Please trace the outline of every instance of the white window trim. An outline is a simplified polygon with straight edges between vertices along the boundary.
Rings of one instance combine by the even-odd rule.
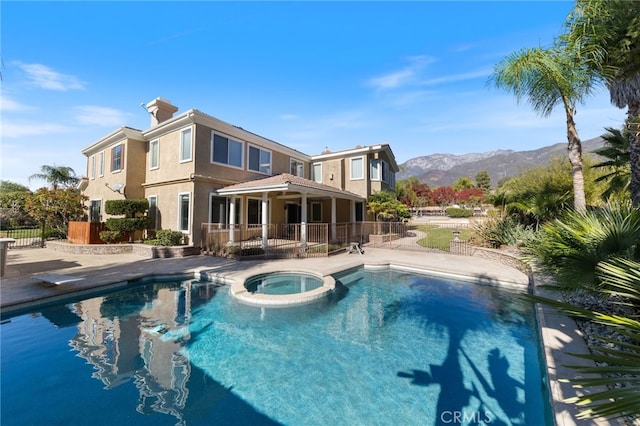
[[[245,151],[245,142],[236,138],[227,135],[223,133],[212,130],[211,132],[210,145],[210,163],[224,166],[240,170],[244,170],[245,158],[247,154]],[[214,161],[214,134],[225,138],[229,141],[233,141],[241,144],[241,164],[240,166]],[[229,160],[227,157],[227,161]]]
[[[299,176],[304,178],[305,176],[305,165],[304,161],[298,159],[293,157],[290,157],[290,165],[289,170],[291,171],[292,166],[294,162],[302,164],[302,176]]]
[[[151,141],[150,140],[149,159],[149,170],[155,170],[159,169],[160,160],[159,155],[160,155],[159,146],[159,139],[155,139]],[[152,160],[152,146],[155,144],[157,147],[157,165],[153,167]]]
[[[120,158],[120,168],[111,170],[111,173],[120,173],[124,168],[123,160],[124,152],[124,143],[119,143],[112,146],[110,151],[111,155],[111,169],[113,166],[114,161],[113,154],[113,153],[116,147],[120,146],[121,147]]]
[[[352,157],[350,158],[349,169],[350,180],[361,180],[365,179],[366,169],[366,160],[364,156],[359,156],[361,157]],[[358,177],[354,177],[353,170],[353,161],[359,159],[362,161],[362,176]]]
[[[177,201],[178,199],[178,210],[177,225],[177,229],[184,234],[189,234],[191,229],[192,215],[192,197],[190,192],[181,192],[177,194],[178,196]],[[189,200],[189,213],[187,229],[181,229],[181,220],[183,212],[182,209],[181,199],[183,195],[187,195]]]
[[[90,179],[95,179],[96,175],[96,156],[94,155],[92,155],[89,160],[89,171]]]
[[[320,171],[319,176],[314,176],[313,175],[312,180],[318,183],[322,183],[323,171],[323,164],[320,162],[316,162],[311,165],[311,170],[314,170],[316,165],[317,165],[321,166],[319,167]]]
[[[157,194],[155,195],[151,195],[147,196],[147,199],[149,202],[150,207],[151,205],[150,199],[155,198],[155,203],[156,201],[155,208],[156,206],[154,225],[154,229],[152,230],[158,230],[158,221],[159,215],[158,200],[158,196]]]
[[[247,155],[247,170],[249,171],[258,173],[269,176],[273,175],[273,152],[270,150],[260,146],[252,144],[248,144]],[[262,172],[264,171],[250,169],[250,150],[252,147],[259,150],[260,152],[264,151],[269,153],[269,172]],[[259,169],[261,165],[259,162]]]
[[[376,159],[371,159],[369,164],[370,170],[369,169],[370,179],[372,181],[382,181],[382,160]],[[378,163],[377,164],[378,177],[376,178],[374,177],[372,172],[373,166],[374,163]]]
[[[103,177],[104,175],[104,159],[105,155],[104,154],[104,150],[98,154],[98,175],[99,177]]]
[[[193,157],[193,143],[194,135],[193,128],[191,127],[186,127],[188,128],[181,129],[179,135],[180,133],[179,154],[179,162],[182,163],[188,162],[192,161]],[[182,145],[183,138],[183,134],[188,131],[190,131],[190,154],[189,158],[183,158],[183,143]]]

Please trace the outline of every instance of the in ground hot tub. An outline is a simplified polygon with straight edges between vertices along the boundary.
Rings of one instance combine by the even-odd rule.
[[[324,298],[335,288],[335,279],[330,276],[323,276],[305,272],[270,272],[249,277],[243,281],[234,283],[231,287],[231,295],[243,303],[259,306],[284,307],[305,304]]]

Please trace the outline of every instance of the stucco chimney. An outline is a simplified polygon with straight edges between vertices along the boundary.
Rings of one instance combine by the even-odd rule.
[[[146,107],[151,116],[151,128],[167,120],[172,118],[174,113],[179,109],[170,103],[172,102],[168,100],[159,97],[147,103]]]

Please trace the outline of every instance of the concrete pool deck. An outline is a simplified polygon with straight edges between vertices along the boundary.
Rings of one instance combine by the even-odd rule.
[[[304,271],[326,275],[357,267],[381,267],[390,265],[406,269],[424,270],[436,275],[455,278],[480,280],[487,283],[527,289],[529,285],[529,277],[520,271],[497,262],[480,258],[442,254],[367,248],[365,255],[344,253],[327,258],[238,261],[203,255],[180,258],[164,258],[148,259],[132,254],[120,254],[98,255],[62,253],[49,248],[9,249],[5,274],[0,283],[0,308],[5,315],[47,302],[52,302],[110,287],[115,284],[147,277],[177,275],[224,281],[230,283],[252,275],[275,271]],[[566,398],[576,395],[576,390],[558,379],[569,377],[575,374],[563,366],[567,364],[577,365],[581,360],[567,356],[565,352],[587,353],[587,349],[574,321],[546,307],[539,307],[539,320],[544,345],[556,426],[622,424],[603,420],[578,420],[574,405],[561,402]],[[61,274],[81,278],[82,280],[55,286],[48,286],[36,277],[40,274]]]

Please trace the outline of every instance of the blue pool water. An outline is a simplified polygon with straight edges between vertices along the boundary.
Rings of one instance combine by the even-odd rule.
[[[99,425],[188,425],[235,424],[260,425],[447,425],[456,424],[519,425],[551,425],[532,306],[506,290],[390,270],[380,271],[356,270],[337,275],[338,291],[325,300],[301,307],[271,309],[241,305],[231,298],[227,287],[201,282],[155,283],[43,309],[4,320],[1,329],[1,422],[3,426],[32,424]]]
[[[298,294],[310,291],[323,286],[323,281],[321,278],[307,274],[283,272],[262,274],[252,277],[245,282],[245,287],[249,292],[256,293],[276,295]]]

